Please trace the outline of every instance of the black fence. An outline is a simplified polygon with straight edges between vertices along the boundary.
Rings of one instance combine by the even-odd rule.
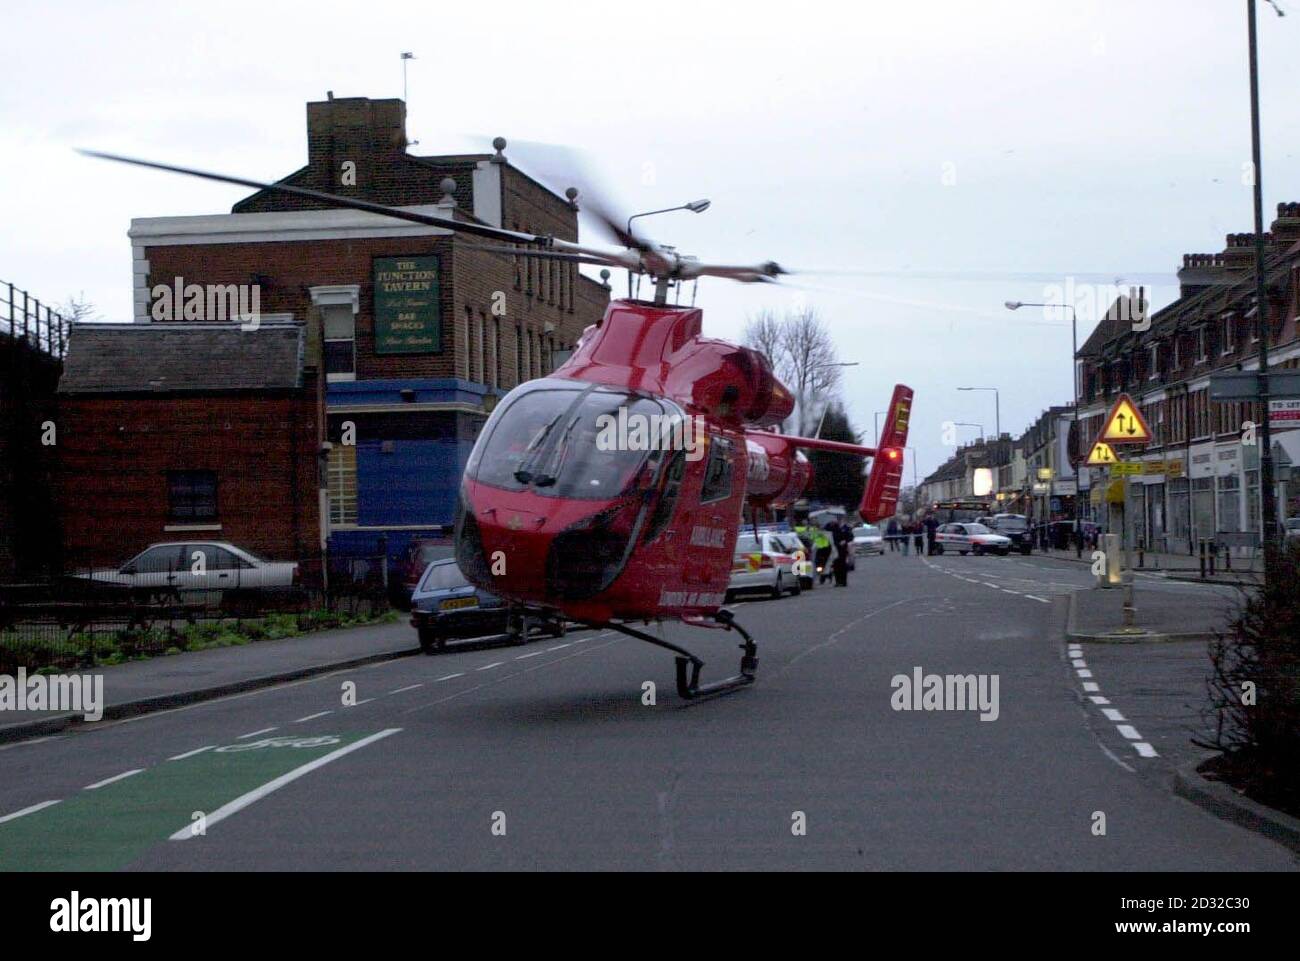
[[[170,569],[158,571],[79,571],[44,581],[0,585],[0,674],[11,674],[18,668],[67,670],[189,650],[238,645],[356,624],[387,612],[390,598],[385,557],[363,557],[300,561],[295,577],[269,576],[257,569]]]
[[[22,340],[39,350],[61,361],[66,351],[70,323],[66,318],[25,291],[17,288],[11,283],[0,281],[0,335]]]

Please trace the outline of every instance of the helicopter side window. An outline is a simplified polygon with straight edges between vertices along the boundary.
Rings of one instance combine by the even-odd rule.
[[[701,504],[724,500],[730,497],[732,492],[732,444],[728,439],[711,435],[709,447],[709,458],[701,491]]]
[[[679,450],[673,454],[666,471],[664,484],[657,504],[646,530],[645,543],[651,542],[663,532],[672,516],[679,495],[684,474],[685,452]]]

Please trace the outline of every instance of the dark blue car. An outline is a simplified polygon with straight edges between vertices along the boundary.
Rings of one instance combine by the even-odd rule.
[[[416,628],[422,650],[427,654],[443,649],[448,638],[468,638],[499,634],[510,634],[518,644],[525,642],[532,631],[537,630],[554,637],[564,636],[567,622],[555,612],[541,611],[513,605],[493,594],[468,583],[452,558],[429,563],[411,598],[411,625]]]

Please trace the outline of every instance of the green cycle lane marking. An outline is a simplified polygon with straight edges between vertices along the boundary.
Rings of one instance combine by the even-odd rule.
[[[293,737],[273,737],[231,743],[175,760],[93,790],[83,790],[63,801],[0,824],[0,871],[96,871],[121,869],[140,856],[147,848],[170,839],[201,844],[205,837],[195,835],[193,813],[203,811],[205,831],[280,787],[340,757],[400,730],[389,729],[373,734],[352,733]]]

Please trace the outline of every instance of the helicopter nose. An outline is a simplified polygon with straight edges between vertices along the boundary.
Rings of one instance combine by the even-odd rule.
[[[463,494],[457,510],[456,551],[458,565],[467,578],[479,586],[509,598],[539,604],[545,601],[544,571],[549,538],[544,532],[546,516],[537,512],[500,506],[479,506]]]

